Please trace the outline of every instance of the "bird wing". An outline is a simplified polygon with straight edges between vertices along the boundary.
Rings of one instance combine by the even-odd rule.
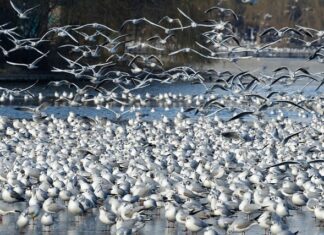
[[[154,58],[158,63],[160,63],[161,66],[163,66],[163,63],[160,58],[159,58],[155,55],[152,55],[148,56],[148,59]]]
[[[299,162],[293,161],[285,161],[287,162],[283,162],[269,166],[265,169],[268,169],[274,167],[281,166],[282,165],[297,164],[301,164]]]
[[[300,68],[298,68],[295,72],[295,73],[299,71],[304,73],[310,75],[309,71],[306,69],[302,67]]]
[[[203,106],[203,108],[205,108],[209,106],[210,105],[214,104],[219,106],[223,108],[226,107],[224,105],[218,102],[217,101],[218,98],[214,98],[216,99],[212,99],[206,102]]]
[[[214,7],[211,7],[208,9],[204,11],[204,13],[208,13],[216,9],[220,10],[221,8],[217,6],[212,6]]]
[[[278,72],[284,70],[289,71],[288,67],[284,66],[280,67],[274,70],[273,72],[277,73]]]
[[[301,32],[297,30],[292,28],[288,28],[283,31],[284,33],[291,32],[292,32],[300,36],[304,36],[300,33]]]
[[[271,96],[272,96],[279,93],[280,92],[274,92],[276,91],[270,93],[265,97],[267,98],[271,98]]]
[[[119,30],[120,31],[122,31],[128,23],[134,21],[131,19],[127,20],[125,20],[121,26]]]
[[[282,40],[280,39],[276,40],[276,41],[265,44],[263,46],[259,48],[259,51],[264,49],[275,44],[280,41]]]
[[[245,116],[248,115],[254,114],[254,112],[252,111],[245,111],[247,112],[242,112],[234,116],[227,121],[228,122],[232,121]]]
[[[179,53],[187,50],[187,48],[183,48],[181,49],[180,49],[176,51],[169,53],[169,56],[171,56]]]
[[[158,35],[154,35],[156,36],[153,36],[147,39],[147,41],[151,41],[156,39],[160,39],[162,38]]]
[[[41,56],[37,58],[37,59],[32,62],[33,65],[35,65],[43,58],[47,56],[50,51],[47,52]]]
[[[105,25],[100,24],[99,26],[108,30],[112,32],[118,33],[116,32],[119,32],[115,30],[110,28],[111,27],[109,27]]]
[[[286,137],[282,140],[282,144],[286,144],[289,140],[290,139],[295,136],[296,136],[302,132],[304,130],[300,130],[302,131],[299,131],[290,135]]]
[[[70,33],[65,30],[64,31],[74,42],[79,43]]]
[[[324,78],[319,85],[315,90],[316,91],[318,91],[320,88],[324,83]]]
[[[194,22],[189,16],[184,13],[181,9],[177,8],[178,11],[186,18],[192,22]]]
[[[308,164],[317,163],[323,163],[324,161],[324,159],[317,159],[315,160],[309,161]]]
[[[23,66],[28,67],[28,64],[18,63],[7,61],[5,62],[11,65],[19,66]]]
[[[29,107],[15,107],[14,109],[19,111],[28,112],[34,112],[34,109]]]
[[[229,90],[224,87],[224,86],[217,84],[213,85],[210,89],[210,90],[214,90],[214,89],[218,88],[224,91],[228,91]]]
[[[162,21],[172,19],[172,18],[168,16],[165,16],[161,18],[158,22],[160,24]]]
[[[26,14],[31,11],[34,10],[34,9],[39,7],[41,5],[37,5],[31,8],[26,10],[23,14]]]
[[[238,17],[235,12],[231,9],[225,9],[225,11],[229,11],[235,18],[238,22]]]
[[[258,94],[248,94],[244,96],[251,97],[255,97],[265,100],[266,100],[268,99]]]
[[[262,32],[259,36],[261,37],[268,33],[272,31],[276,31],[277,33],[277,29],[273,28],[275,27],[271,27],[267,29]]]
[[[284,75],[282,76],[281,76],[274,80],[270,85],[271,86],[278,82],[280,80],[285,78],[289,78],[289,76],[288,75]]]
[[[138,55],[137,55],[129,62],[128,66],[130,66],[139,58],[145,59],[142,57],[144,56]]]
[[[156,50],[161,51],[166,50],[163,48],[161,48],[153,46],[149,44],[146,44],[147,46],[151,48]]]
[[[10,1],[10,3],[12,7],[18,14],[22,14],[22,11],[15,6],[11,0]]]
[[[10,196],[20,201],[25,201],[25,200],[21,195],[16,192],[17,191],[12,190],[11,192],[10,190]]]
[[[307,112],[310,112],[308,110],[297,104],[291,101],[285,100],[277,100],[274,102],[281,103],[287,103],[297,107]]]

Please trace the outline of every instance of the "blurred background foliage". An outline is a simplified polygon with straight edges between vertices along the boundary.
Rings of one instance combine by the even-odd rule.
[[[15,13],[11,8],[9,0],[0,0],[0,22],[12,22],[12,25],[20,25],[28,36],[40,36],[46,32],[48,27],[72,24],[78,25],[93,22],[102,23],[112,27],[118,29],[124,20],[132,18],[144,17],[156,22],[166,15],[173,17],[180,17],[177,7],[181,9],[194,19],[200,22],[208,18],[213,19],[219,19],[217,13],[207,16],[202,12],[211,6],[216,5],[218,1],[212,0],[15,0],[14,2],[23,8],[27,8],[40,3],[40,7],[35,12],[32,19],[28,21],[22,21],[17,18]],[[238,32],[242,35],[249,31],[248,27],[252,27],[257,30],[261,30],[270,25],[275,27],[294,26],[296,23],[304,26],[310,26],[319,29],[323,28],[324,21],[322,15],[324,11],[324,0],[259,0],[254,4],[242,3],[242,0],[225,0],[219,5],[232,9],[239,14],[240,21],[234,23],[238,28]],[[139,31],[144,29],[139,25],[136,30]],[[182,40],[186,40],[185,36]]]
[[[221,20],[220,16],[216,11],[208,14],[203,13],[206,9],[219,3],[217,0],[11,0],[22,9],[26,9],[39,4],[41,6],[34,10],[31,18],[27,20],[20,20],[10,5],[9,0],[0,0],[0,24],[10,22],[10,26],[18,26],[20,34],[25,37],[40,37],[52,27],[67,25],[79,25],[96,22],[106,25],[114,29],[118,30],[122,24],[126,19],[145,17],[154,22],[158,22],[162,17],[167,15],[174,18],[180,18],[184,26],[190,23],[178,12],[177,7],[182,10],[196,21],[201,23],[208,19]],[[256,4],[242,3],[242,0],[222,0],[220,6],[233,9],[239,16],[239,21],[234,21],[232,17],[225,18],[224,20],[230,20],[234,27],[234,30],[238,37],[247,41],[254,41],[258,39],[257,34],[261,31],[270,26],[280,28],[286,26],[292,27],[297,24],[299,25],[312,27],[318,29],[323,29],[324,23],[322,15],[324,11],[324,0],[252,0]],[[199,40],[199,33],[202,29],[193,29],[178,32],[170,45],[167,45],[172,49],[193,46],[194,42]],[[149,37],[157,34],[164,35],[163,31],[148,25],[139,24],[137,25],[128,25],[126,30],[122,33],[129,33],[133,36],[130,39],[137,41],[142,41]],[[53,52],[49,58],[52,62],[56,60],[55,48],[59,45],[67,42],[58,40],[50,42],[55,46]],[[182,59],[190,60],[196,55],[184,55]],[[16,53],[20,57],[28,57],[29,53]],[[0,66],[5,62],[0,60]]]

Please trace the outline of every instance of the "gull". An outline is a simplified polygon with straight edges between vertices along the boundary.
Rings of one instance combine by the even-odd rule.
[[[0,44],[0,48],[2,52],[5,57],[9,57],[9,54],[12,52],[18,50],[15,48],[8,50],[4,49]]]
[[[99,220],[103,223],[108,225],[112,225],[116,223],[116,218],[117,218],[116,214],[113,214],[115,213],[109,211],[108,209],[103,206],[102,205],[99,209]]]
[[[118,42],[118,40],[125,37],[130,36],[130,34],[126,34],[120,35],[114,38],[111,38],[100,31],[97,31],[98,34],[104,37],[107,41],[104,43],[102,44],[105,45]]]
[[[77,69],[79,70],[75,69],[68,70],[66,69],[61,69],[54,67],[53,68],[51,71],[51,72],[60,73],[66,73],[71,74],[76,78],[82,78],[84,75],[85,70],[83,69]]]
[[[12,49],[10,50],[13,51],[17,51],[21,49],[28,50],[33,50],[42,55],[44,54],[43,52],[39,50],[35,47],[30,45],[23,45],[23,43],[19,44],[15,44],[17,45]],[[12,41],[11,39],[8,40]]]
[[[7,61],[6,62],[11,65],[22,66],[23,66],[29,69],[35,69],[39,67],[35,65],[50,53],[49,52],[48,50],[48,52],[42,55],[32,62],[33,63],[28,64],[18,63]]]
[[[246,111],[242,112],[234,116],[228,120],[227,121],[227,122],[231,122],[232,121],[248,115],[255,115],[255,112],[253,111]]]
[[[147,43],[140,43],[136,44],[132,46],[127,46],[128,51],[130,48],[130,50],[140,48],[142,49],[147,48],[151,48],[158,51],[163,51],[166,49],[159,47],[157,47]]]
[[[75,29],[72,30],[74,31],[78,34],[82,36],[83,36],[83,38],[85,41],[94,42],[96,41],[96,36],[97,36],[100,34],[97,32],[91,35],[89,35],[83,32],[80,32]]]
[[[171,24],[172,23],[176,23],[174,22],[178,23],[181,28],[183,28],[183,26],[181,20],[178,18],[172,18],[168,16],[164,16],[163,19],[162,17],[158,23],[159,24],[164,21],[166,21]]]
[[[40,214],[41,208],[39,205],[39,202],[36,200],[37,201],[35,205],[30,205],[26,208],[24,212],[25,212],[29,215],[28,216],[32,217],[33,221],[34,221],[36,217]]]
[[[14,191],[12,187],[6,184],[2,191],[2,199],[6,202],[11,203],[25,201],[25,198],[21,197],[23,196],[19,194],[15,191]]]
[[[200,231],[205,228],[209,226],[209,224],[208,224],[202,220],[190,215],[186,217],[185,225],[187,229],[193,232],[197,232]]]
[[[13,28],[7,29],[0,29],[0,35],[3,34],[7,35],[13,39],[15,39],[14,35],[15,36],[21,37],[20,36],[20,35],[14,31],[18,28],[16,27]]]
[[[111,47],[109,47],[106,45],[99,45],[99,47],[101,47],[105,49],[110,53],[115,54],[113,53],[117,53],[118,46],[119,48],[120,46],[129,42],[132,42],[129,40],[126,41],[122,41],[117,43]]]
[[[226,14],[228,12],[233,15],[236,20],[237,21],[238,21],[238,17],[232,9],[219,7],[220,6],[214,6],[210,8],[205,11],[204,13],[208,13],[214,10],[217,10],[221,12],[219,13]]]
[[[101,92],[102,91],[98,89],[98,86],[95,87],[90,85],[85,85],[85,86],[81,88],[76,84],[72,82],[70,82],[66,80],[62,80],[58,81],[52,81],[47,84],[50,86],[55,86],[55,87],[59,86],[66,85],[70,88],[73,86],[76,90],[76,93],[80,95],[84,95],[88,89],[93,89],[99,92]]]
[[[75,68],[77,64],[80,67],[84,67],[79,63],[78,63],[84,56],[82,55],[74,61],[70,59],[65,57],[58,52],[58,55],[62,58],[69,64],[68,67],[69,68],[73,69],[74,68]]]
[[[257,46],[258,47],[251,48],[252,52],[257,53],[257,54],[261,52],[263,50],[281,41],[282,39],[279,38],[279,39],[273,42],[272,42],[265,44]],[[247,49],[248,52],[250,49]]]
[[[145,22],[151,25],[159,28],[165,30],[163,31],[168,32],[169,30],[169,29],[153,22],[144,17],[140,18],[134,19],[129,19],[123,22],[123,23],[120,28],[120,31],[122,31],[127,25],[128,24],[130,23],[134,25],[144,22]]]
[[[258,218],[258,217],[252,220],[247,219],[245,218],[239,217],[235,219],[232,224],[228,227],[227,232],[242,232],[244,233],[254,225],[258,224],[258,222],[256,221]]]
[[[77,196],[72,196],[69,201],[68,204],[68,212],[74,215],[80,215],[85,213],[86,212],[83,206],[76,197]]]
[[[217,53],[204,46],[197,42],[195,42],[198,46],[208,51],[209,52],[211,57],[213,57],[217,55]]]
[[[134,111],[133,108],[131,108],[127,110],[120,113],[121,112],[117,112],[110,108],[109,107],[108,105],[105,106],[97,105],[96,109],[98,110],[105,109],[109,111],[115,115],[115,121],[117,122],[121,121],[122,117],[126,114],[130,112],[133,112]]]
[[[54,101],[57,102],[67,102],[69,106],[76,107],[82,106],[82,104],[75,100],[76,98],[76,96],[72,97],[63,97],[65,96],[61,97],[63,96],[59,97],[60,98]]]
[[[176,215],[178,210],[179,210],[177,206],[172,202],[166,202],[165,205],[165,218],[166,218],[168,222],[170,222],[174,223],[176,220]]]
[[[43,210],[48,213],[57,213],[63,210],[65,210],[65,206],[60,204],[56,202],[54,198],[49,197],[49,198],[44,201],[43,206]]]
[[[265,234],[270,228],[272,223],[271,219],[272,215],[271,217],[271,212],[266,210],[267,211],[264,211],[258,219],[257,221],[258,221],[259,226],[265,229]]]
[[[314,214],[315,218],[321,222],[324,221],[324,209],[322,203],[316,202],[315,206],[314,207]]]
[[[311,112],[310,111],[301,106],[300,105],[288,100],[276,100],[272,102],[272,106],[273,105],[280,103],[285,103],[299,108],[307,112]]]
[[[304,194],[303,192],[297,192],[293,194],[291,200],[294,205],[298,207],[301,207],[306,205],[308,200],[308,199]]]
[[[317,37],[320,38],[322,38],[324,35],[324,30],[318,30],[313,28],[301,26],[300,25],[296,25],[296,27],[307,35],[307,36],[312,37],[313,37],[313,34],[308,31],[312,31],[315,32]]]
[[[30,18],[26,15],[28,15],[28,11],[29,12],[36,8],[40,6],[41,5],[38,5],[29,9],[28,9],[24,11],[21,10],[17,8],[11,0],[10,1],[10,3],[13,9],[18,13],[18,17],[21,19],[26,19]]]
[[[46,212],[42,215],[41,220],[41,224],[47,227],[48,227],[54,224],[54,219],[52,214]]]
[[[33,38],[29,39],[23,39],[23,41],[27,41],[30,45],[30,46],[35,47],[44,42],[48,42],[51,40],[44,40],[37,38]]]
[[[72,47],[71,51],[72,50],[74,52],[83,52],[82,48],[86,47],[84,46],[70,44],[67,44],[57,47],[60,48]]]
[[[53,32],[57,34],[60,37],[68,37],[74,41],[74,42],[79,43],[77,39],[70,34],[67,30],[73,26],[71,25],[66,25],[68,26],[58,27],[54,27],[48,30],[41,38],[42,41],[47,35],[48,35]]]
[[[124,61],[128,61],[130,58],[134,58],[135,55],[134,55],[130,53],[125,53],[121,55],[113,54],[111,56],[107,57],[109,58],[105,61],[108,62],[114,58],[116,57],[118,62]]]
[[[84,25],[83,25],[76,28],[74,28],[74,30],[78,30],[86,27],[93,27],[95,29],[105,29],[112,32],[117,33],[119,32],[115,30],[110,28],[107,26],[102,24],[96,23],[89,23]]]
[[[32,96],[34,95],[27,90],[29,90],[36,85],[39,81],[38,79],[36,82],[29,86],[25,88],[15,88],[11,90],[11,89],[4,88],[0,87],[0,90],[4,90],[6,92],[15,96],[19,96],[21,93],[26,92]]]
[[[280,29],[279,30],[274,27],[270,27],[263,31],[260,35],[260,37],[262,37],[269,33],[270,32],[274,31],[274,34],[280,38],[284,36],[284,34],[289,33],[287,32],[292,32],[300,36],[302,36],[302,34],[297,30],[293,28],[285,27],[284,27]]]
[[[22,212],[19,216],[16,222],[16,223],[19,228],[23,228],[27,226],[29,222],[29,220],[27,212]]]
[[[158,35],[153,36],[147,39],[147,41],[156,41],[160,43],[161,44],[166,44],[168,39],[175,36],[173,35],[175,34],[170,34],[166,36],[167,37],[162,38]]]
[[[215,26],[211,25],[205,24],[199,24],[197,23],[191,18],[180,9],[178,7],[177,9],[184,17],[188,19],[191,23],[189,26],[181,27],[180,29],[190,28],[205,27],[211,27],[211,28]],[[175,28],[171,30],[173,30],[173,31],[177,29],[178,28]]]
[[[296,40],[303,43],[305,47],[311,47],[313,46],[320,41],[320,38],[310,41],[306,41],[302,39],[298,38],[295,38]]]
[[[219,57],[214,57],[205,55],[191,48],[183,48],[181,49],[180,49],[176,51],[169,53],[169,56],[172,56],[178,54],[182,52],[187,53],[194,52],[196,54],[200,55],[202,57],[209,59],[219,59]]]
[[[143,62],[151,67],[155,67],[156,63],[151,61],[151,59],[153,59],[158,62],[161,66],[163,66],[163,62],[158,57],[154,55],[147,56],[147,57],[141,55],[137,55],[129,62],[128,66],[130,66],[140,58],[144,61]]]
[[[42,112],[41,111],[45,109],[49,106],[49,103],[45,102],[42,103],[38,106],[34,108],[28,107],[15,107],[15,110],[24,111],[22,112],[27,112],[37,115],[43,116],[45,114]]]

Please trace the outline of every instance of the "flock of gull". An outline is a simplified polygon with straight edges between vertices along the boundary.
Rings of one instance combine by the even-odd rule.
[[[179,8],[179,19],[166,16],[156,23],[144,17],[126,20],[118,30],[98,23],[52,27],[41,38],[24,38],[20,28],[8,22],[0,25],[0,54],[9,66],[24,67],[29,70],[36,69],[51,56],[60,60],[60,65],[51,67],[51,72],[62,74],[65,80],[50,81],[46,88],[68,88],[65,92],[55,91],[51,100],[44,101],[44,94],[32,92],[38,81],[25,88],[0,88],[0,102],[17,100],[37,100],[37,107],[15,107],[19,111],[32,113],[32,118],[13,119],[4,116],[0,117],[0,185],[1,216],[14,218],[19,232],[38,225],[47,231],[60,222],[58,214],[67,213],[80,223],[90,214],[107,227],[102,233],[123,234],[140,233],[142,228],[152,220],[166,220],[170,233],[183,230],[208,235],[248,232],[253,226],[258,226],[267,233],[284,235],[297,234],[298,230],[289,226],[288,218],[298,213],[311,213],[319,227],[324,220],[323,182],[324,170],[324,131],[323,72],[313,72],[307,68],[309,61],[324,62],[323,31],[297,25],[293,28],[268,28],[259,34],[260,43],[253,48],[245,46],[236,34],[233,24],[239,18],[234,11],[218,5],[205,10],[208,20],[196,21]],[[299,40],[305,48],[312,48],[313,52],[302,67],[295,70],[284,66],[279,67],[270,74],[262,71],[247,71],[240,67],[239,61],[252,58],[278,44],[287,43],[293,38]],[[111,112],[116,118],[79,116],[72,112],[64,119],[44,112],[51,105],[90,106]],[[193,58],[219,62],[225,61],[233,65],[233,70],[223,71],[212,69],[200,71],[191,66],[169,67],[165,65],[180,54],[187,54]],[[172,86],[181,83],[202,87],[203,92],[195,95],[164,93],[156,95],[150,93],[150,86]],[[172,118],[166,116],[153,120],[146,120],[142,109],[148,107],[152,113],[158,106],[166,110],[179,106],[179,112]],[[189,30],[197,32],[194,47],[176,48],[178,35]],[[10,0],[12,8],[21,20],[27,20],[37,11],[38,6],[23,10]],[[150,28],[155,34],[145,38],[136,38],[128,32],[139,25]],[[29,53],[28,61],[14,61],[16,51]],[[122,119],[127,113],[134,113],[134,118]]]

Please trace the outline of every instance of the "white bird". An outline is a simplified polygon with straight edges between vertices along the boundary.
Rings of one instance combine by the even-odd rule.
[[[34,7],[28,9],[24,11],[23,11],[16,7],[12,1],[10,0],[10,3],[13,9],[18,13],[18,17],[21,19],[28,19],[29,17],[28,18],[28,13],[32,11],[34,9],[40,6],[41,5],[38,5]]]
[[[18,63],[7,61],[6,62],[11,65],[19,66],[23,66],[29,69],[35,69],[39,67],[35,65],[39,62],[45,57],[49,54],[49,50],[48,52],[42,55],[35,60],[31,63],[30,64]]]
[[[205,228],[209,226],[207,223],[202,220],[190,215],[186,217],[186,220],[185,225],[188,230],[193,232],[197,232],[200,231]]]
[[[41,222],[43,226],[48,227],[54,224],[54,219],[52,214],[46,212],[46,213],[43,214],[41,218]]]

